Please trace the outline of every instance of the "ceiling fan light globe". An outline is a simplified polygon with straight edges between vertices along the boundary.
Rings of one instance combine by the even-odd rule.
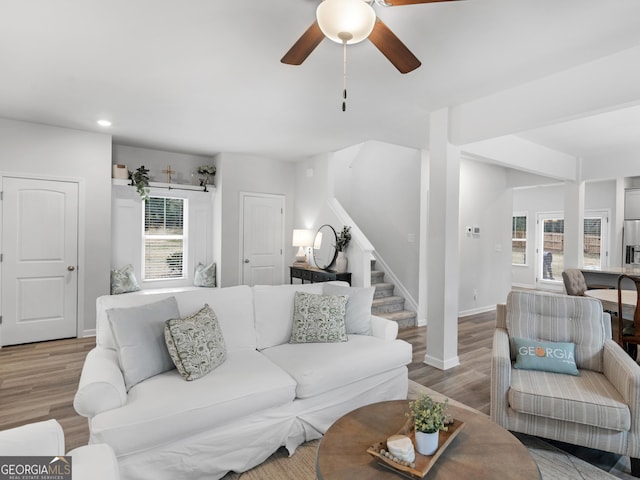
[[[350,44],[358,43],[366,39],[370,34],[374,27],[376,19],[376,14],[372,7],[363,0],[325,0],[317,7],[316,16],[319,27],[326,37],[335,42],[341,44],[345,43]]]

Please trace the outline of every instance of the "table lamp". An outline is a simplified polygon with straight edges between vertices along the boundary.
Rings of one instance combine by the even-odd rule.
[[[303,229],[294,229],[293,232],[292,246],[299,247],[298,251],[296,255],[296,264],[304,265],[308,265],[306,257],[305,248],[306,248],[313,244],[313,233],[311,230]]]

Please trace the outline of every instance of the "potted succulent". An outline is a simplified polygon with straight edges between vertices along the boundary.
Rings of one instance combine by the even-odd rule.
[[[438,447],[439,434],[440,430],[447,431],[445,424],[446,418],[446,410],[448,403],[448,399],[442,403],[436,402],[430,397],[422,393],[419,398],[413,401],[409,402],[409,413],[407,414],[412,420],[415,430],[416,448],[419,453],[423,455],[431,455],[435,453]]]
[[[336,249],[338,253],[336,260],[336,271],[339,273],[343,273],[347,271],[347,266],[348,262],[345,253],[345,251],[349,244],[351,240],[351,233],[350,231],[351,227],[347,226],[343,226],[343,230],[336,235]]]

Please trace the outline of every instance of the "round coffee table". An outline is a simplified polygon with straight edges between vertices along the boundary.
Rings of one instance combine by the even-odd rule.
[[[428,473],[429,480],[458,478],[465,479],[483,479],[520,480],[541,478],[537,465],[524,445],[513,435],[481,414],[449,404],[448,411],[452,417],[465,423],[464,427],[453,440]],[[405,423],[408,410],[408,401],[401,400],[371,404],[355,410],[343,416],[330,427],[321,440],[317,450],[316,471],[319,480],[370,479],[399,479],[399,474],[381,466],[366,450],[371,446],[398,432]]]

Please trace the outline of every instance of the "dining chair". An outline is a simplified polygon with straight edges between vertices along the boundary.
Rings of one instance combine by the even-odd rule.
[[[640,344],[640,303],[638,300],[640,297],[640,277],[623,274],[618,277],[617,286],[618,290],[618,342],[635,360],[637,352],[637,345]],[[630,280],[635,286],[637,294],[636,297],[636,305],[633,312],[633,318],[625,318],[622,299],[622,284],[625,279]]]

